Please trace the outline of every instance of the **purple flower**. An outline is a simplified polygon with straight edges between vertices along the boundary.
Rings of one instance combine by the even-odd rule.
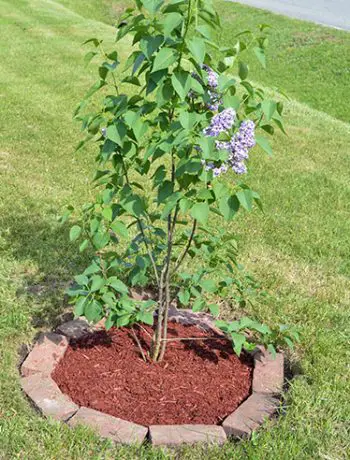
[[[206,163],[205,169],[208,171],[211,170],[213,171],[213,176],[216,177],[220,176],[222,174],[227,172],[228,168],[228,167],[224,162],[223,164],[219,166],[214,166],[216,165],[212,162],[208,162],[210,163]]]
[[[208,86],[212,88],[216,88],[218,85],[218,74],[211,68],[208,65],[204,64],[200,67],[207,72],[207,82]]]
[[[231,165],[232,169],[235,173],[240,175],[243,174],[247,173],[247,169],[246,165],[242,162],[238,162]]]
[[[244,160],[248,159],[248,153],[250,148],[254,147],[256,143],[254,133],[255,129],[255,125],[253,121],[248,120],[241,123],[240,127],[237,133],[234,134],[229,142],[216,141],[216,148],[230,151],[229,152],[229,157],[227,161],[228,163],[236,174],[243,174],[247,172],[246,164],[244,164]]]
[[[208,93],[210,100],[206,105],[207,108],[212,111],[217,111],[219,107],[220,103],[221,105],[223,101],[221,97],[218,93],[213,92],[209,90]]]
[[[224,132],[230,129],[235,121],[236,113],[232,108],[229,108],[217,114],[212,118],[209,126],[203,130],[203,135],[211,137],[216,137],[222,132]]]

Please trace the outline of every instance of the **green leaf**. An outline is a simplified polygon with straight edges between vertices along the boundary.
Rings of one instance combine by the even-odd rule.
[[[247,211],[251,211],[252,209],[253,201],[254,197],[253,196],[253,192],[249,189],[244,189],[242,190],[238,191],[236,195],[240,203]]]
[[[98,47],[102,42],[102,40],[100,40],[97,38],[93,37],[93,38],[88,39],[83,42],[82,45],[88,44],[89,43],[93,43],[95,47]]]
[[[185,99],[187,96],[191,88],[191,77],[189,73],[182,70],[174,72],[174,73],[171,78],[172,84],[176,92],[180,97],[181,99]]]
[[[264,100],[261,105],[262,106],[262,110],[268,122],[269,121],[270,121],[276,110],[277,106],[276,102],[271,100]]]
[[[148,60],[152,56],[155,51],[157,51],[163,42],[164,41],[164,37],[160,35],[156,35],[158,36],[150,36],[143,38],[140,42],[140,48]]]
[[[103,278],[100,276],[96,275],[92,277],[92,283],[90,288],[91,292],[95,292],[99,290],[104,286],[105,282],[104,278]]]
[[[253,329],[262,334],[266,335],[271,333],[271,329],[265,324],[260,323],[256,321],[252,321],[252,322],[249,326],[245,326],[251,329]]]
[[[198,31],[202,36],[208,40],[211,40],[212,38],[212,36],[210,28],[207,25],[203,24],[205,25],[200,25],[196,27],[196,31]]]
[[[240,326],[240,329],[250,328],[250,327],[254,326],[254,322],[251,318],[247,317],[242,317],[239,322]]]
[[[89,241],[90,240],[86,239],[80,244],[79,248],[79,252],[83,252],[88,246],[89,245]]]
[[[117,121],[115,124],[108,126],[106,133],[106,137],[117,144],[121,146],[123,145],[123,140],[126,134],[126,129],[125,124],[121,121]]]
[[[80,297],[74,307],[74,316],[76,317],[83,316],[84,314],[85,305],[86,305],[88,297]]]
[[[264,49],[260,47],[254,47],[253,50],[258,60],[264,69],[266,69],[266,58]]]
[[[120,280],[115,276],[111,276],[113,277],[108,278],[106,284],[110,286],[118,292],[122,294],[127,294],[129,290],[127,286]]]
[[[137,217],[139,217],[145,210],[145,206],[144,202],[138,195],[134,194],[129,196],[126,199],[121,202],[122,207],[129,213]]]
[[[154,316],[153,312],[140,312],[138,316],[140,321],[141,321],[144,323],[152,326],[154,322]]]
[[[269,344],[267,347],[267,351],[270,352],[273,358],[274,359],[275,359],[277,355],[276,350],[273,344]]]
[[[202,136],[198,143],[201,149],[202,149],[202,153],[203,159],[210,160],[216,159],[217,153],[218,152],[215,146],[215,139],[211,137]]]
[[[148,129],[148,123],[141,120],[141,118],[138,118],[134,123],[132,127],[136,139],[139,143],[147,131]]]
[[[294,349],[294,345],[292,341],[289,337],[284,337],[284,340],[288,347],[292,350]]]
[[[193,312],[197,312],[201,311],[205,308],[206,304],[204,300],[200,298],[197,298],[193,304],[192,307]]]
[[[111,312],[109,316],[107,318],[105,322],[105,328],[107,331],[111,329],[114,326],[115,322],[115,316],[116,316],[114,312]]]
[[[176,50],[169,48],[162,48],[157,54],[154,61],[152,71],[153,72],[163,69],[167,68],[173,64],[177,60],[178,56],[178,54]]]
[[[196,115],[197,114],[186,111],[182,111],[181,113],[180,111],[179,120],[180,122],[184,129],[191,130],[196,122]]]
[[[101,306],[100,303],[95,300],[93,300],[87,304],[84,311],[84,315],[89,322],[93,322],[95,323],[101,319],[103,311]]]
[[[166,176],[166,170],[164,165],[160,165],[155,172],[152,177],[153,178],[154,186],[155,187],[161,183],[164,179]]]
[[[187,45],[190,51],[195,59],[197,63],[201,64],[205,61],[204,60],[206,52],[206,48],[204,40],[198,37],[193,38],[187,42]]]
[[[101,270],[101,269],[95,262],[91,262],[93,263],[88,267],[87,268],[83,273],[84,275],[88,275],[100,272]]]
[[[271,146],[269,142],[265,137],[261,136],[256,136],[256,141],[259,146],[267,153],[270,155],[274,154],[273,153]]]
[[[83,275],[78,275],[74,277],[74,280],[81,286],[87,286],[89,281],[89,279],[86,275],[82,274]]]
[[[141,51],[137,56],[133,65],[132,74],[135,74],[142,64],[145,58],[145,56]]]
[[[104,80],[100,80],[93,84],[87,92],[84,97],[84,99],[88,99],[99,90],[104,86],[106,85],[106,82]]]
[[[220,311],[219,306],[216,304],[211,304],[208,306],[209,310],[213,316],[218,316]]]
[[[223,101],[225,108],[232,108],[236,110],[238,110],[240,105],[240,100],[237,96],[226,93],[223,98]]]
[[[187,198],[182,198],[179,203],[180,209],[182,213],[186,213],[191,207],[192,205],[192,201]]]
[[[158,191],[157,198],[158,204],[164,203],[168,197],[172,195],[173,191],[173,183],[170,181],[166,180],[159,186]]]
[[[190,291],[186,289],[181,289],[178,294],[178,297],[182,305],[186,306],[189,304],[190,296]]]
[[[137,86],[141,86],[141,83],[139,79],[135,76],[127,76],[121,81],[124,83],[128,83]]]
[[[128,236],[128,230],[126,226],[123,222],[119,221],[116,221],[111,224],[111,228],[115,233],[124,238],[127,238]]]
[[[205,92],[203,87],[202,84],[193,77],[191,75],[191,89],[195,92],[199,94],[204,94],[204,92]]]
[[[108,232],[100,231],[96,233],[93,238],[93,243],[98,250],[103,248],[108,244],[110,240],[110,236]]]
[[[239,356],[240,356],[243,346],[246,342],[246,338],[245,335],[234,332],[233,331],[230,335],[233,342],[233,348],[238,357]]]
[[[163,5],[164,1],[162,0],[141,0],[141,2],[146,10],[150,12],[151,14],[155,14],[160,8]]]
[[[225,196],[221,197],[219,201],[219,209],[222,214],[223,215],[225,220],[228,221],[232,220],[236,213],[238,212],[239,208],[239,202],[237,196],[233,195],[235,196],[228,196],[230,197]]]
[[[166,36],[169,36],[173,30],[179,26],[182,22],[183,20],[183,16],[179,13],[175,12],[171,12],[171,13],[165,15],[165,17],[163,21],[162,20],[164,27],[164,32]]]
[[[200,285],[204,290],[208,292],[213,293],[217,291],[217,287],[216,282],[210,279],[205,279],[207,280],[202,280],[200,283]]]
[[[76,225],[74,225],[70,230],[70,235],[69,233],[70,241],[75,241],[80,235],[82,231],[82,228],[80,226]]]
[[[224,184],[220,182],[216,182],[213,186],[214,194],[215,194],[215,198],[218,200],[221,198],[225,197],[226,198],[228,194],[229,196],[229,191],[228,187]]]
[[[130,314],[126,314],[126,315],[121,316],[117,318],[116,325],[116,327],[123,327],[129,325],[131,320],[131,316]]]
[[[109,206],[110,207],[105,207],[102,212],[103,217],[108,221],[112,221],[113,215],[113,211],[111,207]]]
[[[230,88],[236,85],[236,80],[227,76],[223,74],[219,76],[218,81],[218,87],[219,91],[224,92],[229,88]]]
[[[94,57],[95,56],[97,55],[97,52],[89,51],[84,57],[84,61],[85,65],[88,65]]]
[[[249,70],[247,65],[241,61],[239,63],[239,69],[238,73],[241,80],[245,80],[247,78],[248,74],[248,70]]]
[[[110,307],[114,308],[117,302],[117,300],[113,292],[109,291],[102,296],[103,303],[104,302]]]
[[[204,202],[200,202],[202,203],[198,203],[194,204],[190,211],[191,216],[195,219],[200,223],[204,225],[207,222],[209,214],[209,207],[208,203]]]

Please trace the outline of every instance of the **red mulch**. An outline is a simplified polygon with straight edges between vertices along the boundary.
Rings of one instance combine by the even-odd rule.
[[[195,326],[186,326],[171,322],[169,326],[168,337],[215,337],[215,340],[185,341],[169,341],[164,361],[158,364],[145,363],[142,358],[129,330],[125,328],[97,332],[92,335],[71,343],[52,376],[62,391],[70,396],[75,403],[101,411],[120,418],[144,425],[159,424],[218,424],[250,395],[252,372],[252,360],[247,356],[242,355],[239,359],[234,353],[230,342],[217,336],[213,333],[203,331]],[[136,332],[146,352],[150,341],[147,334],[136,327]]]

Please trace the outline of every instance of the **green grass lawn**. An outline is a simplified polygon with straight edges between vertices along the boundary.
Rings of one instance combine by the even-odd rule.
[[[266,86],[283,88],[293,99],[286,103],[286,120],[289,136],[277,136],[274,141],[275,156],[269,158],[257,150],[251,163],[248,181],[262,196],[266,213],[241,214],[235,226],[240,242],[241,261],[270,294],[251,308],[251,313],[275,323],[297,323],[303,336],[300,346],[289,358],[298,375],[291,383],[280,418],[265,425],[250,441],[228,444],[223,448],[184,448],[176,452],[146,447],[115,447],[82,428],[71,430],[59,423],[43,419],[34,411],[21,392],[18,375],[18,349],[22,343],[30,343],[40,330],[52,327],[57,316],[67,308],[63,300],[63,288],[85,263],[73,244],[68,244],[68,227],[62,229],[56,221],[64,206],[71,203],[77,206],[86,201],[92,192],[90,185],[94,154],[92,146],[73,155],[73,149],[80,138],[78,126],[72,122],[71,114],[76,104],[94,79],[93,66],[86,70],[82,60],[85,50],[79,44],[89,36],[98,36],[113,42],[112,18],[120,11],[120,2],[89,0],[0,0],[0,101],[0,364],[0,458],[47,459],[177,458],[186,459],[344,459],[350,457],[348,423],[350,412],[348,374],[349,351],[350,198],[349,175],[350,164],[349,149],[350,142],[349,109],[346,100],[346,87],[349,82],[349,34],[284,18],[238,5],[220,2],[219,6],[224,22],[222,38],[228,42],[235,31],[263,21],[274,25],[269,70],[265,73],[252,65],[252,78]]]

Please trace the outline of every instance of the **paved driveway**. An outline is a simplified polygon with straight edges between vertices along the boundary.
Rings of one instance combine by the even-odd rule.
[[[256,7],[261,8],[292,17],[311,21],[333,27],[350,30],[350,0],[238,0],[237,3],[241,3]]]

